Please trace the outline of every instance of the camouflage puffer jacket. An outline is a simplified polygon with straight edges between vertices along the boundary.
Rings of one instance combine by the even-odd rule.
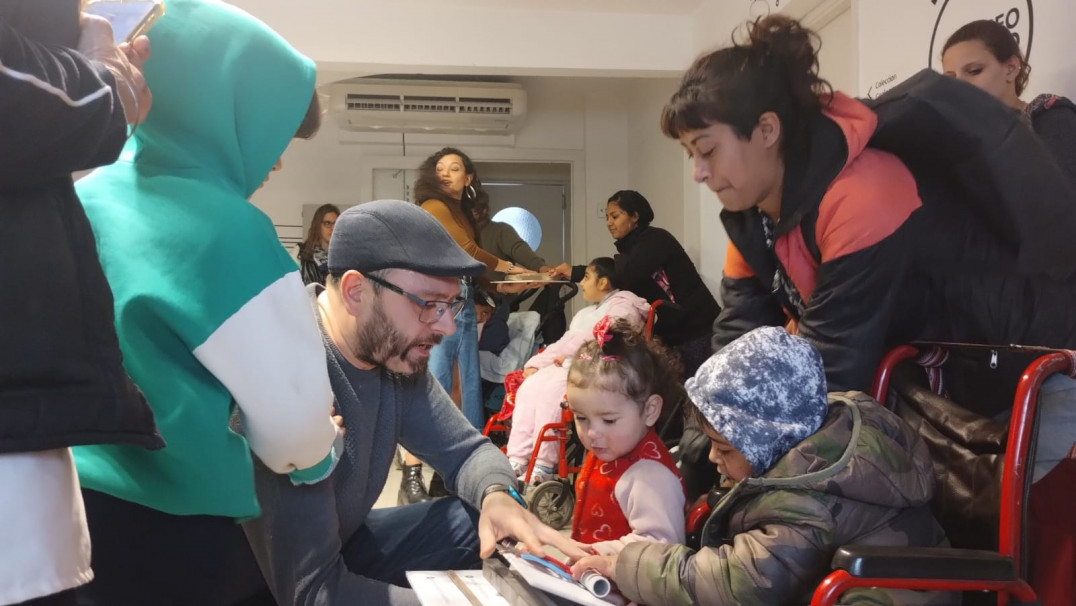
[[[816,585],[829,573],[832,556],[838,547],[848,544],[944,546],[947,540],[928,508],[935,482],[926,443],[896,416],[861,392],[830,394],[830,410],[821,428],[789,451],[762,477],[748,478],[735,485],[717,505],[703,529],[703,548],[697,553],[682,545],[634,543],[619,554],[614,577],[622,593],[633,601],[653,606],[678,604],[743,605],[807,604]],[[947,594],[871,590],[847,595],[842,603],[871,604],[948,604],[954,600]]]

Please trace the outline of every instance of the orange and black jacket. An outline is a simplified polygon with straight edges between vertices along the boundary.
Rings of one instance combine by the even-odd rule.
[[[806,149],[786,155],[784,188],[779,221],[771,227],[771,247],[758,209],[736,212],[722,211],[721,218],[730,240],[721,285],[723,308],[714,325],[715,351],[753,328],[764,325],[783,325],[812,342],[824,358],[830,391],[868,388],[880,356],[895,329],[900,285],[907,268],[911,218],[921,206],[915,179],[898,157],[866,146],[878,123],[875,114],[862,103],[837,92],[828,107],[809,124]]]
[[[1013,111],[979,89],[925,69],[868,106],[838,93],[829,106],[808,125],[807,149],[787,154],[780,220],[772,227],[773,247],[768,246],[761,216],[756,210],[721,214],[730,242],[722,283],[723,310],[715,323],[715,349],[756,326],[783,324],[812,342],[823,354],[830,391],[868,388],[881,355],[890,346],[915,339],[1004,345],[1014,344],[1076,349],[1076,237],[1076,191],[1045,146]]]

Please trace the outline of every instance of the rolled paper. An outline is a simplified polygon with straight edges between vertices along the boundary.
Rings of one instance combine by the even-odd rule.
[[[601,575],[595,570],[591,569],[583,572],[578,581],[591,593],[598,598],[604,598],[610,593],[611,585],[608,579]]]

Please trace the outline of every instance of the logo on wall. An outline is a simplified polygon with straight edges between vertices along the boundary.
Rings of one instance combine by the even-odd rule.
[[[946,39],[959,28],[969,22],[982,19],[990,19],[1002,24],[1013,34],[1026,60],[1030,61],[1033,36],[1033,13],[1032,0],[930,0],[934,5],[941,4],[931,37],[927,65],[933,69],[940,70],[940,55]]]

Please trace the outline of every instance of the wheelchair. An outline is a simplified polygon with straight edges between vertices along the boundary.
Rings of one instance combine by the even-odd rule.
[[[897,347],[882,358],[869,394],[899,415],[925,438],[933,459],[937,485],[931,508],[950,540],[951,548],[933,548],[851,545],[838,547],[832,560],[833,571],[816,587],[810,602],[812,606],[832,606],[847,590],[870,587],[963,592],[963,604],[1073,605],[1074,536],[1067,536],[1067,548],[1034,545],[1029,527],[1030,462],[1034,461],[1039,424],[1039,391],[1046,379],[1058,373],[1076,377],[1076,352],[1051,348],[940,343],[919,343]],[[687,513],[688,544],[698,548],[702,528],[725,491],[716,487],[705,501]],[[1071,487],[1076,481],[1076,459],[1069,459],[1063,472]],[[1046,502],[1058,496],[1038,493],[1035,497]],[[1036,536],[1050,535],[1051,529],[1038,527]],[[1060,557],[1062,566],[1045,566]]]
[[[1035,459],[1040,419],[1038,397],[1044,381],[1056,372],[1076,377],[1076,352],[1039,347],[974,345],[945,343],[919,343],[896,348],[883,357],[870,394],[899,414],[926,438],[939,480],[932,505],[937,519],[945,529],[953,548],[847,546],[837,549],[832,564],[835,570],[825,578],[813,595],[811,606],[833,605],[843,592],[856,587],[880,587],[964,592],[964,604],[1073,604],[1071,544],[1076,538],[1069,536],[1068,570],[1062,583],[1043,577],[1044,561],[1060,555],[1033,543],[1029,525],[1029,496],[1032,491],[1029,466]],[[1051,499],[1055,496],[1038,493],[1035,499]],[[1059,472],[1071,474],[1076,468],[1070,466]],[[983,591],[997,593],[996,601]],[[1040,528],[1038,534],[1049,533],[1049,529]]]

